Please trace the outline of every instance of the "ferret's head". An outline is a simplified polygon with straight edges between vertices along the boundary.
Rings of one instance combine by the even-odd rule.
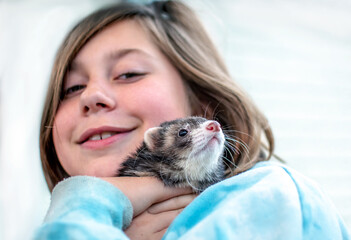
[[[190,118],[185,118],[163,123],[160,127],[151,128],[145,132],[144,141],[148,148],[154,153],[160,155],[174,156],[174,163],[184,170],[188,178],[195,179],[203,178],[203,174],[211,174],[214,170],[218,168],[218,164],[223,164],[220,162],[224,149],[224,143],[225,139],[220,124],[216,121],[207,119],[200,117],[188,117]]]

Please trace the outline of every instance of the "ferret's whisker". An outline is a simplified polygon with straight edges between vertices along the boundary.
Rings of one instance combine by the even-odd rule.
[[[237,140],[229,137],[227,136],[226,135],[226,139],[229,144],[230,142],[228,140],[232,141],[239,144],[240,145],[245,149],[247,154],[249,154],[249,148],[247,144],[242,141]]]
[[[229,147],[235,154],[240,154],[243,152],[241,152],[239,147],[233,143],[231,143],[227,141],[226,140],[225,146]]]
[[[244,143],[245,141],[243,139],[238,136],[227,133],[223,134],[225,135],[226,139],[237,139],[242,142]]]
[[[204,113],[204,116],[202,117],[207,118],[207,112],[210,104],[209,102],[206,106]]]
[[[240,145],[249,152],[248,150],[248,146],[244,143],[240,141],[233,139],[225,139],[227,140],[226,143],[229,144],[234,147],[238,147],[236,145],[236,143]]]
[[[225,129],[225,127],[222,127],[223,133],[226,135],[228,135],[232,137],[236,137],[238,136],[234,136],[233,133],[236,133],[247,136],[247,137],[252,138],[250,139],[256,142],[256,139],[251,135],[247,133],[241,131],[230,129]]]
[[[232,168],[236,168],[237,167],[235,163],[226,157],[224,156],[222,157],[224,161],[223,161],[226,165],[232,169]],[[232,166],[227,165],[229,164]]]
[[[229,146],[225,145],[225,150],[230,156],[234,163],[234,159],[235,159],[231,152],[234,151],[235,153],[235,149],[233,149]]]
[[[222,111],[217,111],[217,109],[221,103],[222,102],[218,102],[213,110],[213,115],[211,119],[216,120],[216,116]]]

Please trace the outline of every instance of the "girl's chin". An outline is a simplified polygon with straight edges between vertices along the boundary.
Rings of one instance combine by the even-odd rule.
[[[102,159],[100,158],[95,161],[82,171],[75,175],[81,175],[99,177],[116,177],[118,174],[118,170],[120,167],[121,163],[117,163],[116,158],[112,159]]]

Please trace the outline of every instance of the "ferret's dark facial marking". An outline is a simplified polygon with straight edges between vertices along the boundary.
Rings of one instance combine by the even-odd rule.
[[[198,192],[202,191],[209,186],[224,179],[224,169],[222,157],[224,149],[224,136],[218,122],[199,117],[190,117],[162,123],[159,127],[152,128],[146,131],[144,137],[144,141],[141,147],[122,164],[122,168],[119,171],[119,176],[156,176],[168,186],[191,186],[194,190]]]

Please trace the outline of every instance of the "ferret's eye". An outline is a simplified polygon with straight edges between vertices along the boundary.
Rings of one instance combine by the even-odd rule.
[[[178,134],[180,137],[183,137],[187,135],[188,131],[185,129],[181,129]]]

